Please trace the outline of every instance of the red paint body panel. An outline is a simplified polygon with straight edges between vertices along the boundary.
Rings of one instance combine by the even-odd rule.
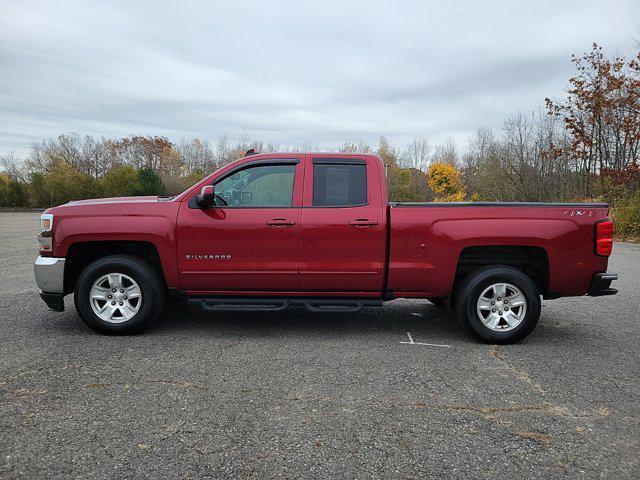
[[[277,157],[297,160],[293,188],[291,207],[220,207],[203,210],[189,205],[190,196],[182,199],[177,225],[178,249],[178,267],[183,288],[190,291],[209,290],[235,291],[250,290],[299,290],[298,257],[300,221],[304,173],[304,155],[288,154]],[[202,185],[211,184],[237,166],[261,161],[261,157],[253,156],[228,166],[207,179]],[[266,223],[279,218],[290,225],[270,225]]]
[[[392,226],[389,267],[389,287],[403,297],[402,292],[423,292],[425,296],[445,296],[451,291],[460,252],[466,247],[498,245],[507,246],[530,246],[541,247],[546,251],[549,262],[549,290],[566,295],[581,295],[587,292],[594,273],[606,271],[607,259],[594,255],[593,232],[595,220],[607,217],[607,208],[584,209],[592,212],[590,216],[566,216],[567,207],[543,206],[539,207],[483,206],[456,207],[438,206],[421,207],[402,206],[390,208]],[[425,244],[425,250],[419,249],[419,244]]]
[[[98,241],[142,241],[152,243],[156,248],[160,258],[167,286],[171,288],[180,288],[176,260],[176,231],[175,227],[179,204],[167,201],[158,201],[157,197],[124,197],[113,199],[100,199],[74,202],[45,211],[54,215],[53,238],[53,256],[66,257],[69,247],[75,243]]]
[[[386,186],[380,180],[385,178],[379,161],[373,156],[360,155],[352,157],[367,161],[367,204],[362,206],[344,207],[313,207],[313,158],[350,158],[343,155],[323,155],[308,155],[304,189],[304,198],[300,236],[300,286],[302,290],[335,292],[344,291],[374,291],[381,292],[383,288],[385,263],[386,219]],[[364,226],[355,226],[350,223],[358,220],[369,220],[376,225]]]
[[[249,156],[224,167],[173,199],[166,201],[153,197],[137,197],[80,201],[46,210],[54,215],[52,256],[65,257],[73,243],[95,241],[142,241],[154,244],[159,254],[167,286],[185,291],[188,295],[289,296],[350,296],[379,298],[392,291],[396,297],[418,298],[448,295],[451,290],[460,253],[469,246],[532,246],[544,249],[549,261],[549,291],[561,296],[586,294],[594,273],[606,271],[608,258],[594,254],[594,223],[607,217],[608,209],[603,205],[566,206],[552,205],[396,205],[388,206],[385,169],[379,157],[371,155],[281,153]],[[210,185],[239,167],[258,162],[272,163],[284,159],[296,165],[291,207],[217,207],[203,210],[188,204],[204,185]],[[313,205],[313,158],[366,162],[367,176],[366,204],[352,207],[318,207]],[[283,219],[287,225],[272,225],[274,219]],[[351,224],[366,221],[369,225]]]
[[[202,210],[189,208],[184,201],[180,210],[177,232],[178,240],[178,267],[183,288],[189,290],[298,290],[298,250],[300,223],[300,208],[257,209],[243,208],[217,209]],[[294,222],[292,226],[278,227],[268,226],[266,222],[275,218],[281,218]],[[193,256],[209,256],[209,259],[193,258]],[[216,259],[216,255],[224,258]]]
[[[380,298],[380,292],[361,292],[357,291],[341,292],[332,292],[329,294],[325,291],[302,291],[298,290],[292,291],[283,291],[249,290],[239,291],[217,290],[187,290],[186,294],[190,296],[203,296],[244,297],[323,297],[336,298],[340,297],[349,298],[370,298],[375,299]]]

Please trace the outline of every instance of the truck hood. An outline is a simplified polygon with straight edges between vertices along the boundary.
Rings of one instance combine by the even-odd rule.
[[[111,204],[125,203],[130,204],[148,203],[153,202],[158,202],[159,196],[133,196],[131,197],[119,197],[103,198],[82,200],[72,201],[67,203],[66,205],[73,206],[88,205]]]
[[[162,215],[163,212],[172,211],[177,204],[171,201],[172,197],[167,198],[155,196],[134,196],[132,197],[123,197],[103,198],[72,201],[65,204],[47,209],[45,213],[64,216],[101,216],[146,215],[155,216]]]

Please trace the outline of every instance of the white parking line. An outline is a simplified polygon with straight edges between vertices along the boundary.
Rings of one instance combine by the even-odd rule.
[[[398,342],[401,344],[418,345],[428,346],[439,347],[450,348],[451,346],[452,345],[439,344],[425,343],[419,342],[415,342],[412,337],[410,333],[411,332],[406,332],[409,339],[409,342],[403,341]]]

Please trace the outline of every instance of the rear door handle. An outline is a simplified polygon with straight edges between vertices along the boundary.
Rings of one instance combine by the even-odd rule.
[[[289,226],[295,225],[295,221],[288,220],[283,218],[276,218],[265,222],[267,225],[272,226],[280,227]]]
[[[374,226],[378,224],[378,222],[367,220],[369,219],[355,219],[357,220],[349,221],[350,225],[357,227],[367,227]]]

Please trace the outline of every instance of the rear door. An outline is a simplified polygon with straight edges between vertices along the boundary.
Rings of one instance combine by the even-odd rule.
[[[353,158],[325,155],[308,155],[306,160],[304,198],[301,216],[299,277],[301,290],[312,292],[370,292],[382,290],[384,270],[384,208],[381,204],[379,174],[376,163],[368,157]]]

